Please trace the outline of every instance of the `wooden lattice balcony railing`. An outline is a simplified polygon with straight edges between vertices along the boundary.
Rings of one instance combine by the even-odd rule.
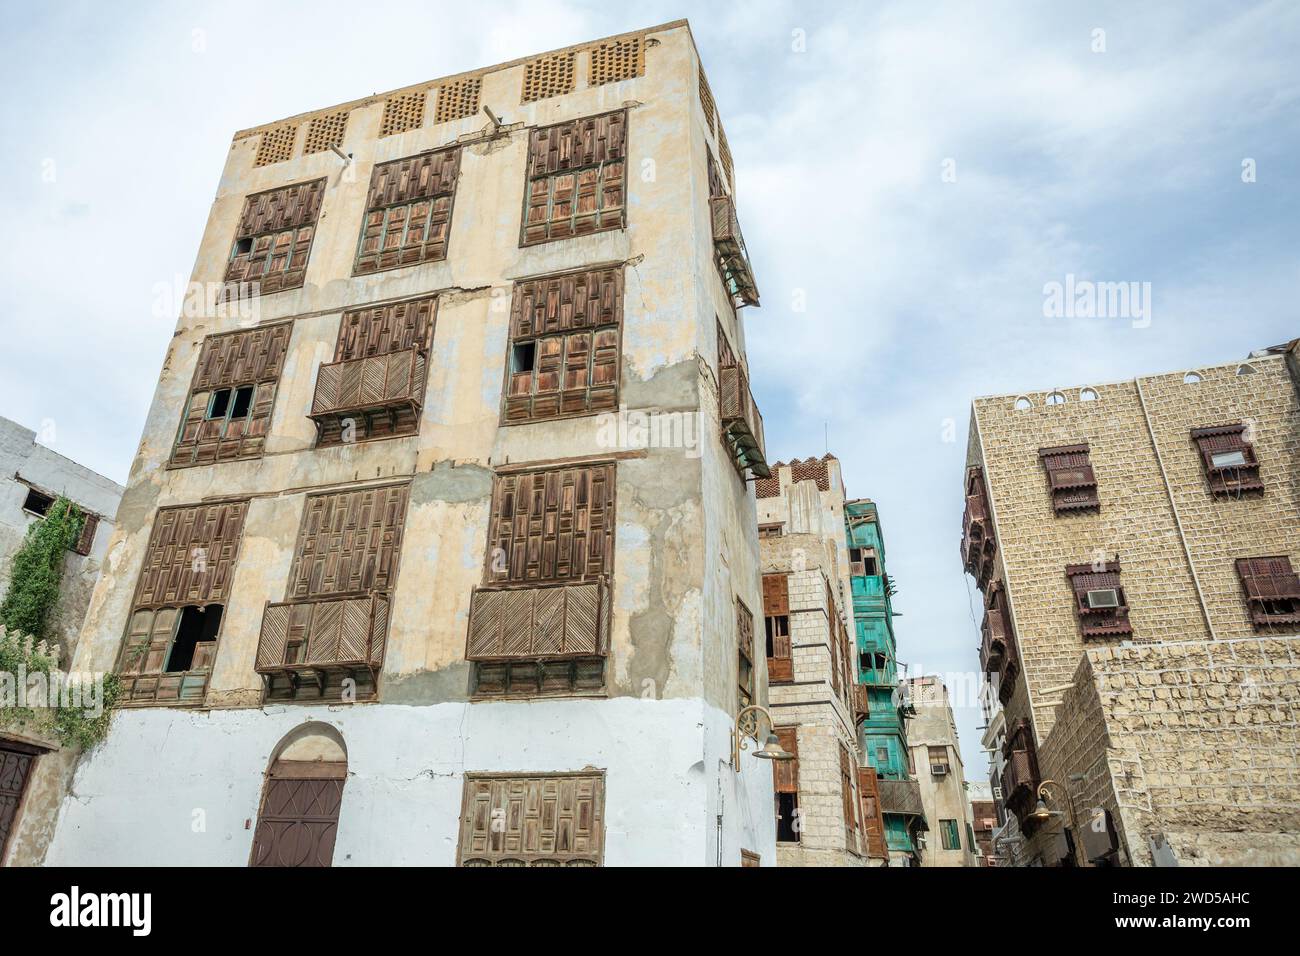
[[[759,305],[759,295],[750,262],[741,232],[733,200],[727,196],[716,196],[711,199],[712,230],[714,243],[728,288],[737,306]]]
[[[986,500],[982,494],[967,494],[966,507],[963,518],[963,535],[961,545],[962,558],[967,571],[975,577],[982,587],[987,583],[991,574],[996,545]]]
[[[766,460],[762,417],[754,400],[743,368],[734,365],[720,369],[720,414],[723,432],[737,464],[742,470],[747,469],[757,478],[768,478],[772,473]]]
[[[466,659],[479,662],[502,662],[545,659],[552,660],[599,657],[606,653],[608,637],[609,587],[605,580],[581,583],[475,588],[472,595]]]
[[[295,682],[305,677],[323,683],[332,675],[352,675],[364,671],[369,687],[383,664],[389,617],[389,599],[385,593],[361,597],[310,599],[266,604],[255,663],[257,673],[273,678],[288,677]]]
[[[346,417],[379,412],[405,412],[418,414],[422,399],[423,385],[426,375],[426,356],[421,349],[409,348],[378,355],[324,364],[320,367],[309,417],[321,423]]]
[[[868,719],[870,713],[868,687],[863,684],[856,684],[853,689],[854,714],[855,722],[859,723]]]

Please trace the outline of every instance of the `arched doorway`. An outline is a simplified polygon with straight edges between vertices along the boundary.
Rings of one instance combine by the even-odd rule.
[[[343,790],[347,772],[346,748],[342,736],[333,727],[318,723],[307,723],[292,732],[277,745],[266,775],[249,865],[255,867],[331,867]]]

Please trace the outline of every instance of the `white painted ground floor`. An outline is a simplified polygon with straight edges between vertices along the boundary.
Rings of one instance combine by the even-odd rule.
[[[585,785],[589,819],[593,779],[599,801],[594,818],[603,865],[741,865],[742,849],[757,855],[762,866],[776,865],[772,764],[743,753],[741,775],[730,769],[732,716],[696,700],[615,699],[405,705],[372,704],[268,707],[262,710],[127,709],[116,714],[109,737],[81,761],[61,808],[45,863],[52,865],[248,866],[261,813],[267,814],[275,768],[312,757],[296,740],[328,738],[339,743],[346,767],[333,838],[332,865],[456,865],[463,824],[480,801],[486,809],[490,787],[518,787],[518,779],[558,774]],[[519,826],[502,820],[501,830]]]

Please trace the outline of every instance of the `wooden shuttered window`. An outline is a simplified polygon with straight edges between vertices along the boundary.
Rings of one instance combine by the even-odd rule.
[[[458,147],[418,155],[378,165],[373,169],[353,274],[362,275],[446,258],[455,192],[459,174],[460,151]]]
[[[783,750],[794,755],[790,760],[773,761],[774,789],[776,796],[776,838],[778,842],[800,842],[801,825],[798,795],[799,789],[798,733],[796,727],[777,727],[773,729]]]
[[[584,581],[602,577],[612,571],[613,556],[615,467],[613,462],[509,473],[495,477],[486,576],[487,583],[501,585]]]
[[[223,299],[243,298],[249,293],[265,294],[299,288],[304,284],[305,272],[327,180],[323,179],[287,186],[248,196],[238,223],[224,279]]]
[[[248,502],[234,502],[160,509],[156,514],[117,667],[125,703],[199,704],[203,701],[216,652],[222,611],[229,597]],[[171,658],[184,624],[187,647]]]
[[[1039,456],[1046,471],[1054,512],[1058,515],[1099,509],[1100,505],[1096,480],[1089,456],[1089,447],[1087,443],[1039,449]]]
[[[539,278],[516,283],[513,291],[506,385],[502,417],[504,425],[617,409],[620,366],[624,275],[622,266]]]
[[[858,771],[858,789],[861,806],[861,816],[865,838],[865,852],[870,858],[888,859],[888,849],[886,840],[882,806],[880,800],[878,776],[875,769],[870,767],[861,767]]]
[[[280,867],[315,868],[331,866],[346,775],[346,765],[341,762],[281,761],[276,762],[266,780],[249,865],[253,867]]]
[[[625,164],[626,110],[535,129],[530,135],[524,220],[520,244],[524,246],[551,240],[622,228],[625,224],[626,169]]]
[[[83,556],[89,555],[92,548],[100,519],[96,514],[84,513],[84,518],[82,528],[72,549],[76,553]]]
[[[295,600],[390,592],[396,578],[409,490],[409,484],[392,485],[308,496],[296,545],[287,598]]]
[[[786,573],[764,574],[762,580],[763,608],[765,624],[768,676],[769,683],[787,683],[793,681],[793,669],[788,588],[788,577]]]
[[[604,773],[577,773],[510,776],[466,775],[458,851],[458,865],[488,867],[603,866],[605,782]]]
[[[736,602],[738,661],[738,710],[755,703],[755,673],[753,664],[754,652],[754,621],[752,611],[737,597]]]
[[[1252,443],[1247,440],[1246,426],[1240,423],[1193,429],[1191,435],[1198,449],[1211,493],[1217,497],[1236,497],[1249,493],[1262,493],[1264,489],[1259,466]]]
[[[174,467],[206,464],[222,461],[257,458],[263,454],[278,384],[292,331],[292,322],[209,336],[203,342],[170,463]]]
[[[525,696],[595,691],[603,688],[612,592],[615,466],[610,462],[497,475],[495,481],[484,577],[486,585],[473,591],[465,657],[475,663],[475,693],[480,696]]]
[[[1120,581],[1120,566],[1118,560],[1108,562],[1067,566],[1066,573],[1075,596],[1075,608],[1083,637],[1104,637],[1128,635],[1132,633],[1126,597]]]
[[[1293,569],[1290,559],[1286,556],[1239,558],[1235,564],[1245,595],[1249,614],[1255,630],[1266,631],[1279,626],[1290,628],[1300,624],[1300,578]]]
[[[417,434],[428,379],[428,358],[433,342],[437,308],[436,296],[344,312],[342,316],[333,361],[319,368],[311,411],[318,428],[317,445],[322,447],[357,441]]]
[[[855,854],[859,853],[858,797],[855,789],[856,773],[855,762],[842,742],[839,747],[840,776],[845,842],[846,849]]]

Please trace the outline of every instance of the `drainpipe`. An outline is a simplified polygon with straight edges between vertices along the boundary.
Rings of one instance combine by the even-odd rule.
[[[1179,537],[1192,578],[1205,623],[1211,640],[1217,639],[1209,611],[1204,598],[1198,575],[1187,544],[1179,511],[1154,432],[1141,384],[1141,377],[1135,377],[1135,384],[1150,440],[1165,487]]]

